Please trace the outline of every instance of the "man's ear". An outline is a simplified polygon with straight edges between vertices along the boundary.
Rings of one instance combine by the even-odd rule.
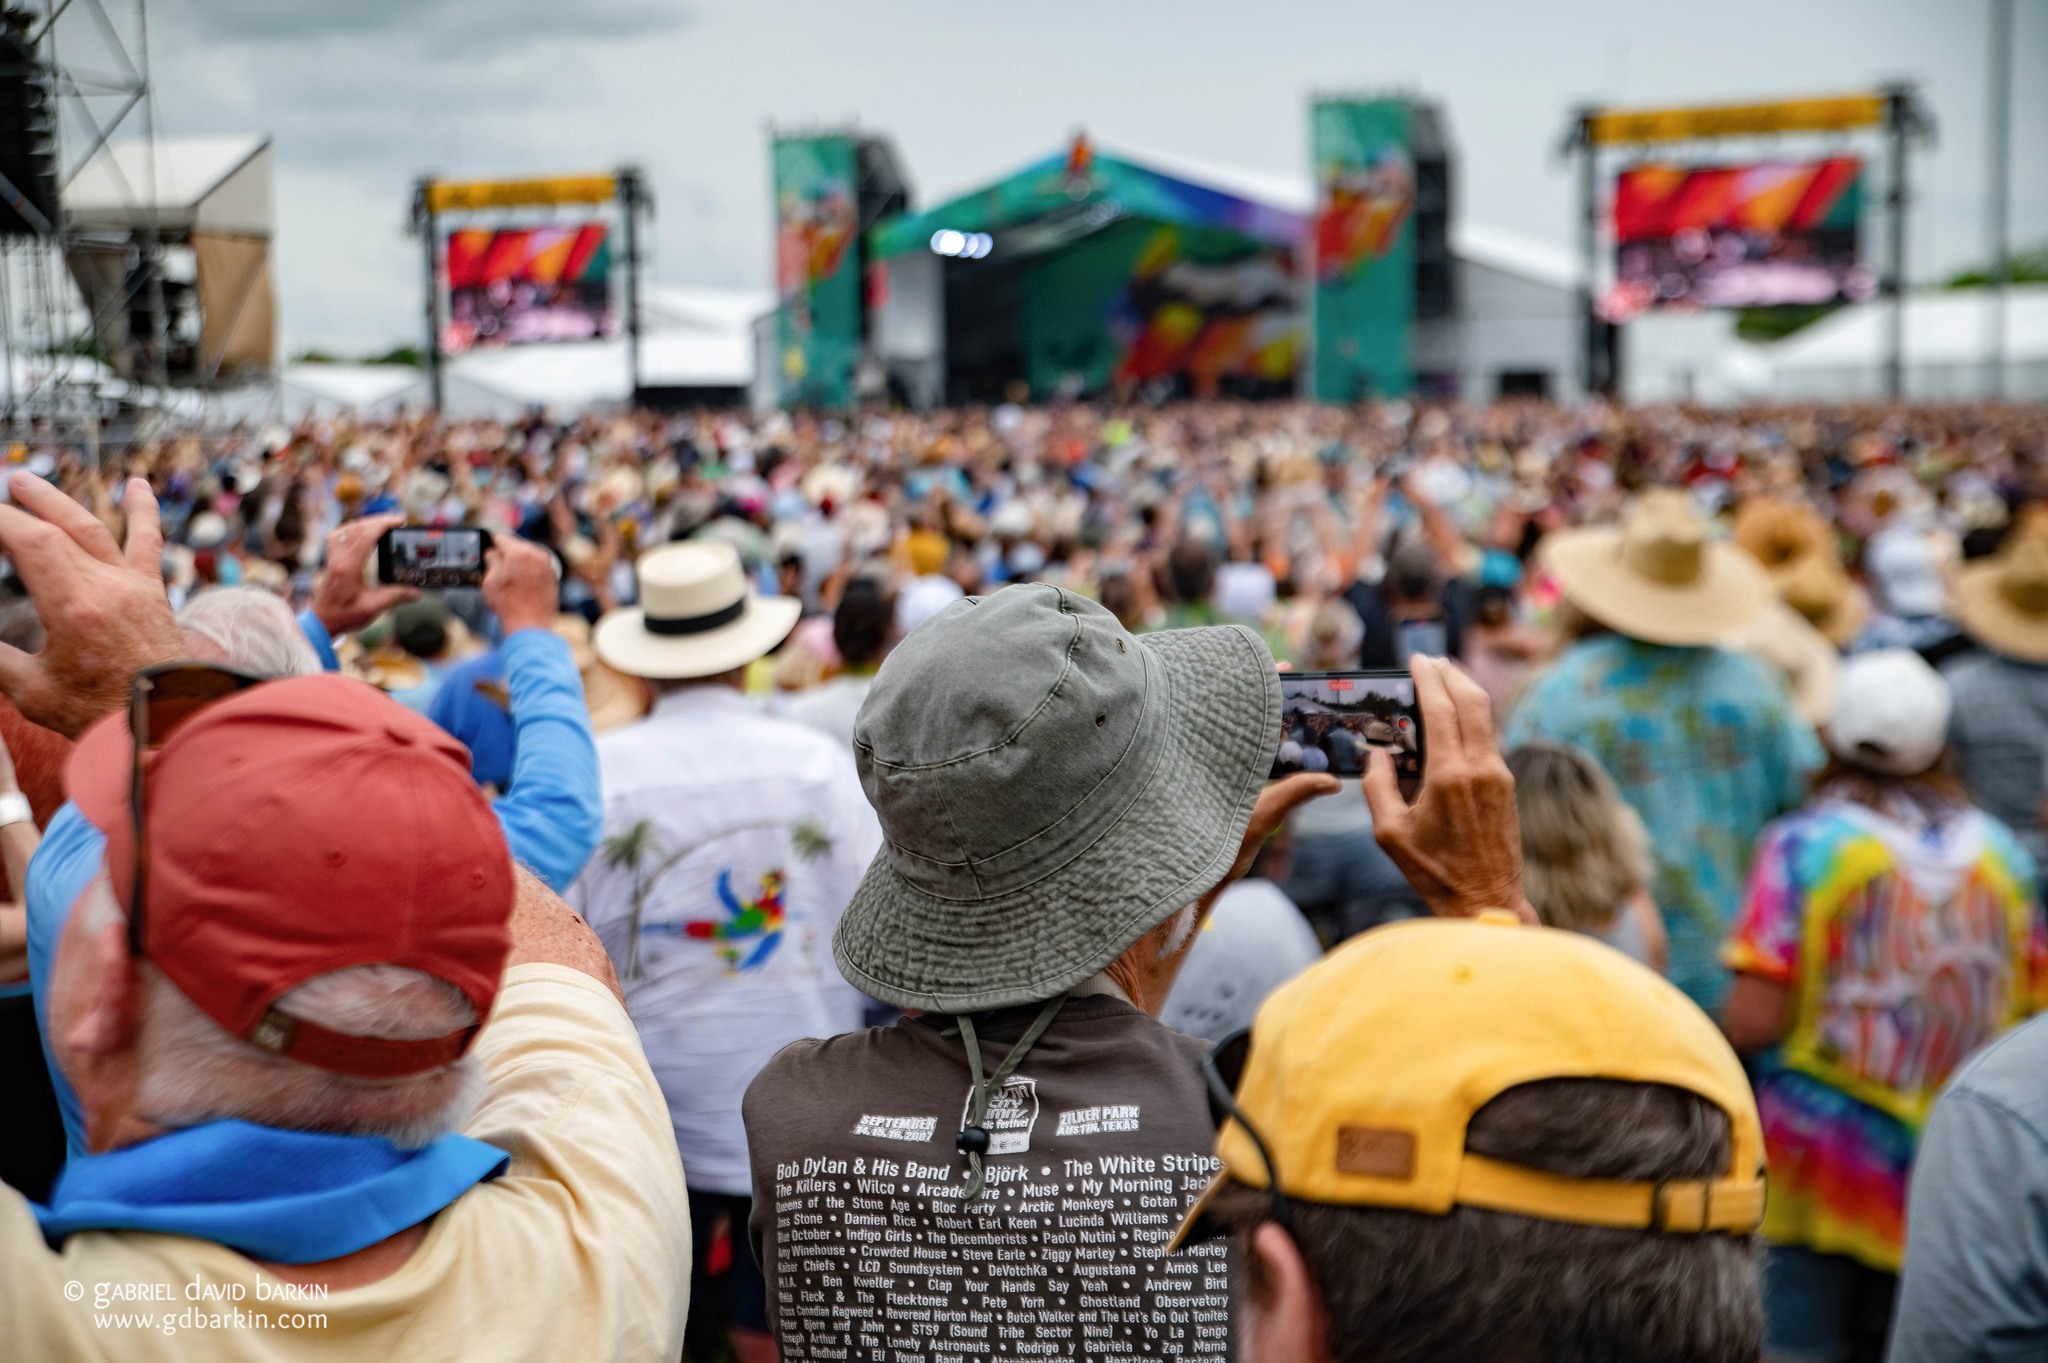
[[[130,956],[125,923],[109,922],[92,933],[83,944],[86,969],[73,976],[71,983],[83,992],[72,1015],[65,1038],[70,1049],[81,1056],[97,1060],[116,1055],[133,1044],[139,1022],[140,976],[136,961]]]
[[[1252,1276],[1260,1289],[1246,1294],[1248,1307],[1240,1343],[1245,1363],[1328,1363],[1327,1317],[1318,1288],[1298,1245],[1285,1229],[1270,1221],[1258,1225],[1251,1239],[1250,1251],[1259,1261]]]

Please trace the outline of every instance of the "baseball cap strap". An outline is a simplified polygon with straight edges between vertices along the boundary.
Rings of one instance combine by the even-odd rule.
[[[480,1027],[478,1023],[438,1038],[402,1039],[361,1036],[338,1032],[284,1013],[274,1007],[267,1010],[247,1039],[259,1048],[320,1069],[364,1078],[393,1078],[423,1073],[452,1063],[465,1053]]]
[[[1751,1232],[1762,1222],[1765,1182],[1759,1177],[1655,1182],[1584,1179],[1545,1172],[1468,1153],[1463,1156],[1454,1201],[1459,1204],[1561,1222],[1674,1233]]]

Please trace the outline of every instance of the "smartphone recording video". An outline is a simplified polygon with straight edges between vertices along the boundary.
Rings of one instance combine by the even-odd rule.
[[[1406,782],[1419,781],[1423,770],[1424,734],[1412,678],[1402,671],[1284,673],[1281,677],[1282,713],[1280,740],[1270,777],[1274,779],[1302,772],[1324,772],[1341,777],[1358,777],[1364,774],[1369,749],[1378,747],[1391,753],[1396,776]]]
[[[388,530],[378,543],[378,576],[380,583],[435,588],[480,585],[485,571],[484,557],[492,542],[488,531],[468,527],[440,528],[401,526]]]

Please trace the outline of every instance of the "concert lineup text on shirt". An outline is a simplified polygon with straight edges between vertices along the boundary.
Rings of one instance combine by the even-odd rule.
[[[1196,1245],[1169,1257],[1162,1252],[1183,1215],[1219,1165],[1213,1156],[1189,1154],[1038,1157],[988,1165],[986,1186],[973,1205],[962,1205],[966,1169],[908,1156],[817,1157],[777,1163],[773,1194],[778,1300],[770,1306],[782,1323],[781,1352],[787,1360],[873,1360],[882,1363],[956,1363],[1003,1358],[1223,1358],[1229,1354],[1229,1280],[1223,1243]],[[1136,1109],[1107,1106],[1061,1114],[1068,1131],[1136,1128]],[[880,1116],[863,1117],[864,1134],[875,1135],[919,1127]]]

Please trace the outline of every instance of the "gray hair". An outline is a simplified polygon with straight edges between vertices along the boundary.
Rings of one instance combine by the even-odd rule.
[[[256,587],[216,587],[194,595],[177,614],[177,623],[194,652],[266,679],[314,674],[322,667],[285,600],[265,589]]]
[[[228,1118],[282,1128],[382,1137],[401,1149],[418,1149],[464,1126],[480,1102],[485,1081],[473,1055],[427,1073],[388,1079],[359,1078],[323,1070],[263,1050],[221,1028],[153,965],[144,961],[138,1035],[139,1073],[138,1113],[157,1125],[175,1129]],[[426,1039],[445,1035],[476,1023],[475,1009],[454,985],[411,968],[372,963],[318,975],[281,996],[273,1006],[288,1016],[350,1035],[395,1039]],[[126,919],[103,876],[79,906],[89,930],[99,932]]]

